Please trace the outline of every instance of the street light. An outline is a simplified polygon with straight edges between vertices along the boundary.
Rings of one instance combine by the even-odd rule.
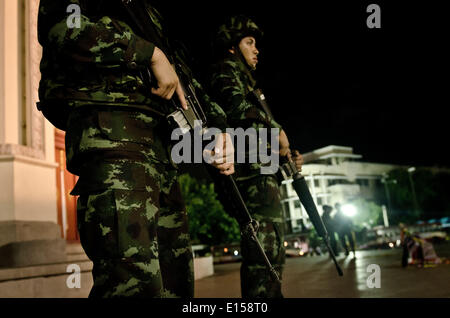
[[[407,169],[410,182],[412,191],[413,197],[414,208],[417,215],[419,214],[419,208],[417,199],[416,194],[415,188],[412,176],[412,173],[416,171],[416,169],[415,167],[411,167]]]
[[[346,204],[341,207],[343,213],[348,216],[350,217],[354,217],[352,216],[356,215],[357,211],[356,207],[352,204]]]

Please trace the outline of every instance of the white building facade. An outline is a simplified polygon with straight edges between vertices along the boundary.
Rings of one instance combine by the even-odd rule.
[[[358,160],[362,159],[362,155],[352,153],[354,148],[331,145],[326,147],[318,149],[308,153],[303,154],[305,163],[302,169],[302,174],[306,180],[312,196],[320,214],[323,212],[322,205],[328,205],[333,206],[337,203],[344,204],[356,199],[361,198],[368,200],[375,200],[377,196],[383,190],[381,182],[383,175],[396,168],[402,167],[397,165],[363,162]],[[302,231],[302,224],[309,225],[308,215],[301,204],[297,195],[292,186],[292,180],[287,181],[283,181],[281,189],[282,195],[282,203],[285,215],[285,219],[287,227],[287,234],[296,233]]]

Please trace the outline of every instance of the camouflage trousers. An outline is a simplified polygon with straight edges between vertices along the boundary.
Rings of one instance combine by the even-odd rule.
[[[254,219],[258,221],[259,225],[257,236],[269,260],[278,273],[281,281],[283,266],[285,262],[284,231],[283,213],[280,200],[281,198],[278,183],[274,176],[259,176],[250,180],[242,181],[238,181],[238,187],[250,213]],[[242,236],[241,243],[242,262],[241,269],[241,290],[243,298],[265,297],[266,298],[282,298],[281,285],[272,279],[261,255],[260,255],[255,242]]]
[[[97,163],[94,168],[82,174],[73,192],[80,195],[77,204],[78,227],[83,248],[94,264],[92,273],[94,284],[89,297],[193,297],[194,293],[193,257],[188,234],[187,214],[178,183],[176,171],[168,165],[146,162],[131,162],[124,160]]]

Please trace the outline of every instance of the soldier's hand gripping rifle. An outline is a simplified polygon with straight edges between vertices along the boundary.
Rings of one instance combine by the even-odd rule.
[[[260,243],[256,235],[258,226],[257,222],[253,220],[244,202],[233,177],[220,174],[217,169],[207,163],[206,168],[215,182],[220,197],[224,200],[230,200],[234,209],[232,214],[237,220],[240,226],[242,235],[247,237],[254,241],[273,279],[281,284],[278,274],[271,264]],[[183,89],[188,106],[187,110],[183,109],[173,97],[171,101],[176,110],[167,116],[168,120],[174,123],[185,133],[191,131],[196,131],[196,123],[201,120],[202,126],[201,132],[204,132],[207,128],[207,119],[196,96],[194,87],[190,82],[189,77],[181,71],[182,67],[176,68],[180,83]],[[142,32],[145,38],[154,43],[166,53],[170,53],[170,49],[165,46],[162,40],[152,24],[151,19],[146,9],[139,0],[120,0],[136,25]],[[140,74],[142,78],[150,88],[154,83],[150,67]]]
[[[280,172],[285,180],[293,179],[292,185],[298,196],[319,236],[322,238],[325,244],[336,267],[339,276],[343,276],[342,270],[337,262],[334,254],[331,248],[327,231],[321,218],[318,212],[308,187],[304,178],[297,169],[293,161],[286,158],[288,157],[280,157],[286,161],[280,165]],[[273,118],[264,95],[260,89],[251,91],[269,117]]]

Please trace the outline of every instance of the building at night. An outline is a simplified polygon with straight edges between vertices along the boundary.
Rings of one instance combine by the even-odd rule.
[[[0,297],[87,297],[92,285],[92,264],[81,247],[77,230],[76,197],[69,195],[78,178],[66,171],[64,132],[57,129],[45,119],[36,106],[40,76],[39,69],[42,51],[37,36],[37,27],[39,0],[0,0]],[[362,155],[353,153],[353,148],[332,145],[304,154],[305,164],[302,171],[321,214],[323,205],[346,204],[357,198],[385,203],[384,187],[382,183],[383,175],[396,168],[409,168],[395,165],[364,162]],[[282,185],[282,200],[288,234],[301,232],[303,225],[309,226],[308,217],[289,181],[284,181]],[[194,263],[196,279],[211,274],[212,259],[208,260],[195,259]]]
[[[337,203],[344,204],[348,203],[358,198],[362,198],[371,201],[384,201],[384,187],[382,183],[383,175],[396,168],[400,168],[402,166],[387,164],[362,162],[363,155],[353,153],[353,148],[340,146],[331,145],[313,151],[308,153],[303,154],[305,163],[302,169],[302,174],[306,180],[313,198],[320,214],[322,213],[322,205],[328,205],[333,206]],[[284,181],[282,185],[282,202],[285,214],[285,218],[288,234],[300,232],[303,224],[309,226],[308,216],[300,202],[292,186],[292,181]]]

